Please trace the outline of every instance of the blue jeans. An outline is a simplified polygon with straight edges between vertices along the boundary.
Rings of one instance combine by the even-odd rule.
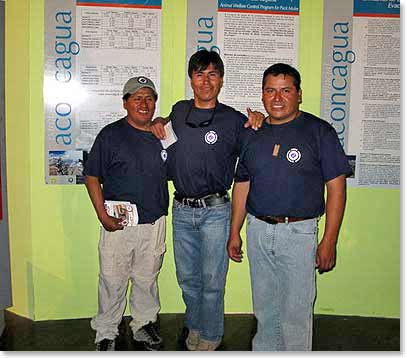
[[[189,330],[198,330],[202,339],[210,341],[218,341],[222,339],[224,328],[224,296],[226,276],[228,265],[228,257],[226,248],[229,232],[231,207],[229,202],[217,206],[202,208],[193,208],[185,206],[174,199],[172,216],[173,222],[174,253],[175,259],[177,280],[182,292],[183,299],[186,306],[185,325]]]
[[[252,288],[253,309],[257,320],[257,332],[252,342],[254,351],[278,351],[282,350],[295,351],[308,351],[312,349],[312,339],[313,307],[315,299],[315,260],[317,244],[317,219],[311,219],[302,221],[272,225],[257,219],[248,213],[247,238],[247,246]]]

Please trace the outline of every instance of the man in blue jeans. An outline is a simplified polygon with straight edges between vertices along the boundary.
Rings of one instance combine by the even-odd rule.
[[[245,127],[251,125],[243,114],[224,104],[218,102],[218,96],[223,84],[224,68],[222,60],[216,52],[202,50],[197,52],[190,58],[188,71],[194,95],[194,99],[180,101],[173,106],[169,119],[179,141],[168,148],[168,164],[169,176],[176,189],[172,210],[174,249],[177,279],[182,291],[183,299],[186,306],[185,325],[188,330],[186,345],[188,350],[213,351],[220,345],[224,330],[224,294],[228,260],[226,245],[229,234],[231,206],[227,191],[232,185],[236,161],[240,151],[240,139]],[[164,139],[163,119],[155,119],[152,129],[159,139]],[[264,118],[260,113],[253,113],[248,109],[253,128],[257,128]]]
[[[322,272],[332,269],[335,264],[337,239],[345,207],[346,185],[346,176],[352,173],[334,128],[325,121],[298,109],[301,102],[300,73],[290,65],[278,63],[268,68],[263,75],[262,100],[268,115],[264,124],[255,135],[248,133],[245,139],[236,174],[232,197],[232,215],[228,252],[231,259],[240,263],[242,259],[240,231],[247,211],[247,246],[252,288],[253,309],[258,323],[257,332],[253,340],[253,351],[272,351],[281,350],[300,351],[312,349],[312,332],[313,306],[315,298],[315,266]],[[325,230],[321,242],[317,245],[317,232],[318,218],[326,212]],[[325,206],[324,193],[325,185],[327,189],[327,198]]]

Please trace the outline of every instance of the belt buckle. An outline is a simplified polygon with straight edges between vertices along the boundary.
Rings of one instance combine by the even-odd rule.
[[[194,208],[198,208],[202,207],[201,199],[195,198],[185,198],[187,205]]]
[[[205,208],[207,207],[206,203],[205,198],[199,198],[201,199],[197,199],[197,201],[199,205],[199,207]]]

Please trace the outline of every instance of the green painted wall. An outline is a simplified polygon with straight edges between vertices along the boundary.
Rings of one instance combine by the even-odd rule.
[[[29,49],[27,48],[29,35],[29,12],[28,1],[6,1],[5,11],[5,101],[7,168],[10,252],[11,260],[13,299],[14,308],[22,315],[32,317],[34,313],[33,297],[32,262],[31,194],[30,177],[31,168],[29,155],[30,151],[30,134],[29,81]]]
[[[13,294],[13,312],[37,320],[89,317],[97,311],[98,223],[84,186],[48,186],[44,184],[44,132],[42,88],[43,78],[43,26],[44,0],[6,0],[6,128],[8,187]],[[347,206],[338,249],[338,261],[335,271],[318,276],[318,294],[315,313],[391,317],[400,317],[400,190],[372,189],[349,189]],[[186,0],[163,0],[162,70],[161,79],[161,109],[163,116],[169,113],[172,103],[184,97]],[[303,109],[319,114],[322,32],[322,0],[301,0],[299,68],[303,77]],[[244,264],[230,263],[226,294],[226,312],[251,312],[251,298],[248,265],[246,259]],[[171,229],[168,233],[168,248],[159,282],[163,313],[182,312],[184,308],[176,281],[172,250]]]

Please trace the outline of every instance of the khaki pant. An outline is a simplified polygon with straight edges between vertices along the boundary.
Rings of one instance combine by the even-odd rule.
[[[91,327],[97,331],[95,343],[105,339],[114,339],[118,334],[118,326],[121,321],[126,305],[126,295],[129,279],[131,283],[131,289],[129,302],[132,319],[130,326],[134,332],[150,321],[155,322],[160,308],[157,281],[158,274],[160,270],[165,249],[166,218],[163,216],[152,224],[142,224],[132,227],[125,227],[122,231],[108,232],[102,228],[99,244],[99,262],[100,268],[99,277],[98,300],[99,306],[98,313],[91,321]]]

